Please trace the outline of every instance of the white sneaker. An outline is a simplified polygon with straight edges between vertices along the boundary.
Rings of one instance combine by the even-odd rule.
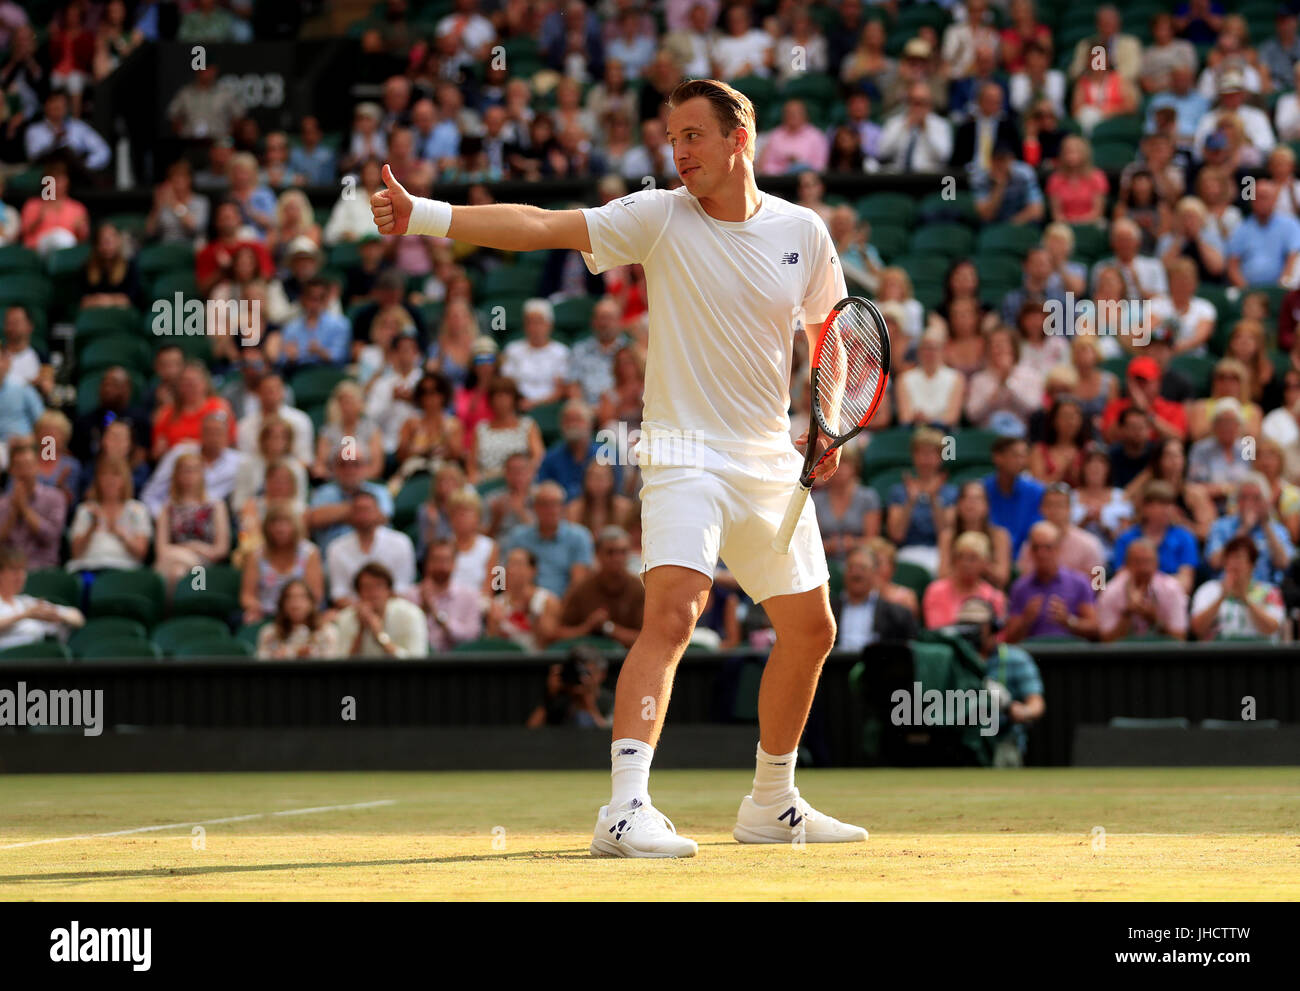
[[[791,798],[770,806],[758,806],[750,796],[746,796],[740,807],[733,835],[740,843],[794,844],[807,843],[859,842],[868,840],[868,831],[861,827],[844,823],[814,811],[795,789]]]
[[[693,840],[678,836],[672,822],[652,805],[634,798],[613,812],[606,806],[600,809],[590,850],[593,856],[657,858],[694,857],[699,845]]]

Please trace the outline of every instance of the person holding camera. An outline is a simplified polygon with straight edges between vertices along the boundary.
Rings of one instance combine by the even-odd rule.
[[[572,649],[564,662],[551,665],[548,671],[545,696],[527,719],[526,726],[533,729],[548,726],[576,726],[586,728],[608,729],[611,725],[614,697],[611,691],[604,687],[608,663],[600,652],[590,647],[577,646]]]
[[[987,663],[985,690],[993,692],[999,709],[998,732],[995,737],[993,764],[997,767],[1018,767],[1023,765],[1027,742],[1027,729],[1045,713],[1044,689],[1040,673],[1031,655],[1021,647],[999,642],[1001,623],[991,604],[984,598],[970,598],[963,603],[957,614],[957,626],[969,628],[968,638]]]

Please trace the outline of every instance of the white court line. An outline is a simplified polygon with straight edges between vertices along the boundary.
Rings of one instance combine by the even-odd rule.
[[[106,838],[165,830],[232,823],[276,816],[303,815],[345,810],[377,807],[396,804],[396,800],[379,800],[366,802],[331,806],[312,807],[251,814],[189,822],[153,825],[99,833],[28,841],[0,846],[1,850],[99,838]]]

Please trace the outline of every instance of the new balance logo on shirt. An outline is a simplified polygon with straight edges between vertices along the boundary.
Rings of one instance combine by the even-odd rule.
[[[799,252],[787,252],[781,256],[781,264],[797,264],[799,260]]]

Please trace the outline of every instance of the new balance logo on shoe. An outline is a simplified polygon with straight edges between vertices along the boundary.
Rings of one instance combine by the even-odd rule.
[[[629,806],[631,809],[635,809],[641,807],[642,803],[636,797],[630,800]]]
[[[789,252],[783,254],[781,258],[781,264],[797,264],[799,261],[799,252]]]
[[[609,832],[615,834],[614,838],[617,841],[621,841],[622,834],[627,825],[627,819],[622,819],[614,826],[610,827]]]
[[[798,815],[796,807],[792,806],[778,817],[778,821],[783,820],[788,816],[790,820],[789,824],[791,828],[796,828],[801,821],[803,817]]]

